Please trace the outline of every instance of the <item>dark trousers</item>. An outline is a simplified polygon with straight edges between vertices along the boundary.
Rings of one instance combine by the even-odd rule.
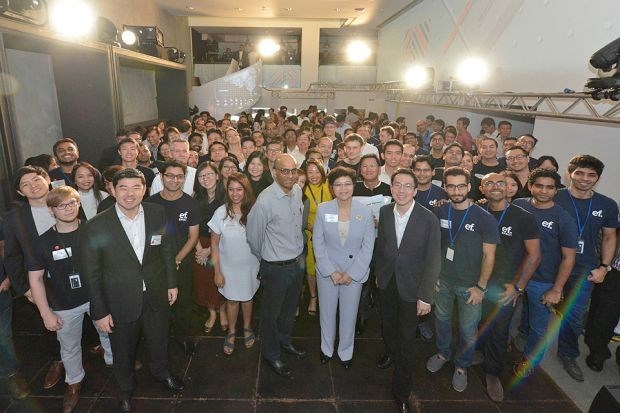
[[[109,335],[114,359],[113,371],[121,392],[127,394],[131,394],[134,387],[134,369],[135,357],[139,340],[142,332],[146,340],[149,356],[151,373],[157,379],[164,379],[170,375],[168,367],[168,337],[170,313],[168,309],[163,309],[159,311],[155,311],[145,304],[140,318],[132,322],[114,322],[113,332]]]
[[[393,276],[385,289],[380,291],[380,300],[383,337],[389,354],[395,359],[395,368],[392,381],[392,392],[397,400],[407,400],[412,389],[412,376],[414,365],[414,346],[418,319],[417,314],[417,302],[407,302],[402,300],[396,285],[395,276]]]
[[[374,266],[371,262],[369,276],[366,282],[363,283],[360,298],[358,309],[357,320],[359,321],[361,320],[366,321],[370,316],[371,306],[372,300],[372,296],[374,292],[376,284],[376,280],[374,272]]]
[[[16,356],[12,333],[12,327],[13,301],[10,291],[0,292],[0,378],[8,377],[17,372],[19,365]]]
[[[280,360],[280,345],[290,345],[296,310],[303,283],[303,276],[302,263],[304,259],[302,254],[291,264],[283,266],[273,265],[263,260],[260,265],[261,285],[263,289],[261,304],[261,323],[260,327],[261,335],[261,350],[263,355],[268,361]]]
[[[585,335],[585,342],[588,346],[593,357],[599,360],[604,360],[610,358],[611,354],[608,347],[609,342],[614,333],[614,329],[618,322],[620,315],[620,271],[613,269],[606,276],[603,283],[595,285],[592,293]]]
[[[177,273],[178,298],[172,308],[173,312],[174,333],[176,341],[186,341],[191,334],[192,330],[192,321],[194,318],[194,309],[195,305],[192,299],[192,267],[191,258],[193,258],[193,254],[190,254],[181,264]]]
[[[510,303],[506,305],[498,304],[486,299],[484,303],[493,307],[485,316],[483,321],[480,326],[477,347],[484,355],[484,361],[482,367],[485,373],[490,374],[495,376],[499,376],[503,367],[503,358],[508,346],[510,325],[515,309]],[[483,312],[485,306],[483,304]]]

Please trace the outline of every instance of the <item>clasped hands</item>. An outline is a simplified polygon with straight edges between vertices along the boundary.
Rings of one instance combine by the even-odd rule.
[[[335,286],[339,285],[343,285],[348,286],[352,281],[352,277],[345,272],[346,273],[342,273],[336,271],[332,273],[331,278],[334,285]]]

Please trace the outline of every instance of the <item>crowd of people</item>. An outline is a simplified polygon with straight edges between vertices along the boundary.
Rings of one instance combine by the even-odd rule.
[[[100,355],[114,371],[121,411],[130,411],[135,371],[143,366],[136,358],[136,346],[143,335],[148,347],[150,373],[171,392],[181,392],[185,384],[169,372],[168,336],[190,357],[197,349],[192,337],[198,323],[206,335],[218,324],[224,334],[222,353],[233,357],[239,339],[247,349],[259,342],[263,359],[280,377],[294,377],[282,353],[305,359],[307,350],[292,342],[291,331],[300,310],[317,319],[321,327],[320,363],[326,364],[337,358],[346,371],[353,368],[355,335],[362,335],[374,304],[380,315],[385,351],[377,360],[377,369],[393,368],[392,391],[400,412],[408,412],[414,366],[416,338],[435,343],[436,353],[425,361],[428,372],[436,373],[450,360],[454,363],[452,386],[457,393],[467,389],[469,367],[481,363],[489,398],[499,403],[505,396],[500,378],[507,349],[512,344],[524,355],[511,369],[519,380],[534,374],[552,340],[559,335],[558,355],[571,378],[583,382],[578,341],[583,331],[590,351],[584,362],[596,372],[611,355],[608,345],[620,317],[620,260],[617,249],[618,208],[616,202],[594,190],[605,165],[592,155],[575,155],[563,170],[552,155],[533,157],[538,138],[530,134],[513,137],[510,122],[484,118],[475,137],[469,131],[470,119],[460,116],[453,127],[431,115],[416,122],[414,131],[409,131],[405,119],[371,113],[365,118],[353,107],[334,117],[312,107],[290,116],[286,107],[216,120],[205,111],[189,119],[118,132],[115,144],[103,150],[97,167],[80,159],[78,144],[71,138],[58,139],[51,152],[30,158],[15,173],[12,186],[21,202],[5,215],[2,227],[4,250],[0,289],[2,337],[0,371],[15,398],[27,397],[30,389],[20,373],[12,337],[12,296],[24,296],[36,305],[45,327],[46,347],[52,361],[42,386],[51,389],[65,376],[64,413],[76,407],[85,373],[82,364],[82,335],[92,344],[87,350]],[[260,341],[252,326],[253,299],[261,287]],[[520,307],[518,335],[510,337],[510,325]],[[95,328],[82,332],[84,316],[89,316]],[[305,283],[309,307],[299,309]],[[203,308],[206,320],[195,320],[196,308]],[[566,171],[569,180],[564,188],[559,173]]]

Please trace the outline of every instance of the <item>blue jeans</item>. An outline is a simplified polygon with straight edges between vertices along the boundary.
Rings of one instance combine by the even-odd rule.
[[[578,338],[583,333],[585,315],[588,308],[589,301],[594,285],[591,281],[587,280],[589,273],[577,275],[572,274],[564,286],[564,305],[562,311],[564,315],[560,329],[558,348],[558,355],[568,358],[577,358],[580,354],[578,344]]]
[[[553,287],[553,283],[547,283],[530,280],[526,286],[527,301],[524,305],[523,313],[527,316],[526,324],[529,329],[521,332],[528,335],[523,355],[530,361],[532,367],[537,366],[542,359],[553,337],[546,336],[548,324],[551,314],[551,310],[541,302],[543,294],[548,291]]]
[[[440,354],[447,359],[450,359],[452,355],[451,345],[452,337],[452,317],[455,298],[457,298],[459,339],[455,359],[456,368],[470,368],[475,348],[478,324],[481,317],[481,304],[475,305],[465,304],[469,297],[468,287],[461,287],[452,285],[445,281],[440,279],[439,284],[439,291],[437,295],[435,312],[436,332],[436,346]]]
[[[10,291],[0,292],[0,377],[7,377],[17,372],[19,365],[16,357],[12,333],[12,305],[13,307],[12,297]]]

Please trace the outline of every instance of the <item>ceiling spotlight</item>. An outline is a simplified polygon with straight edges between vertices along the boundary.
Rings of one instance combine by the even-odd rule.
[[[80,0],[59,0],[53,4],[50,14],[50,18],[51,24],[56,31],[66,36],[77,37],[83,36],[89,33],[94,26],[95,19],[95,15],[91,6],[85,2]]]
[[[124,30],[121,35],[121,39],[123,44],[129,46],[137,46],[138,38],[134,31],[128,30]]]
[[[280,50],[280,45],[272,39],[267,38],[262,40],[258,44],[258,51],[260,55],[264,57],[268,57],[273,55]]]
[[[457,69],[457,78],[465,84],[470,85],[476,85],[488,77],[488,67],[486,62],[478,58],[468,58],[459,65]]]
[[[346,50],[347,55],[349,62],[359,63],[363,62],[369,58],[371,54],[371,50],[367,43],[363,41],[359,40],[354,40],[349,43]]]
[[[419,66],[414,66],[407,70],[405,74],[405,80],[408,86],[412,88],[420,88],[432,82],[434,72],[432,68],[425,67]]]

